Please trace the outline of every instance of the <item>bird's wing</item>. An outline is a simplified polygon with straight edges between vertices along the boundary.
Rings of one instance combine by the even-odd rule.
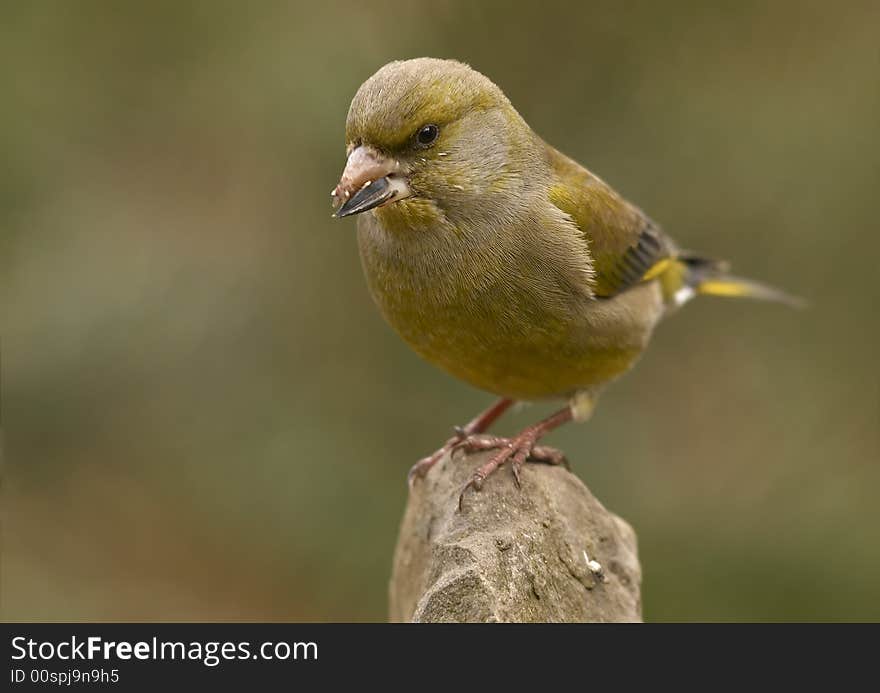
[[[601,298],[613,296],[640,282],[661,274],[676,251],[675,246],[659,227],[635,207],[622,198],[609,186],[576,162],[548,146],[550,160],[555,176],[550,191],[550,202],[569,215],[584,236],[592,260],[595,273],[594,293]]]

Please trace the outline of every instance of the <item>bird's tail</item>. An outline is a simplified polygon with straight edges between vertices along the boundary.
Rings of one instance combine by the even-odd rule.
[[[805,301],[776,288],[754,280],[737,277],[729,273],[728,263],[683,253],[670,260],[667,267],[659,276],[667,303],[675,307],[681,306],[696,295],[705,295],[754,299],[772,301],[799,308],[804,307]]]

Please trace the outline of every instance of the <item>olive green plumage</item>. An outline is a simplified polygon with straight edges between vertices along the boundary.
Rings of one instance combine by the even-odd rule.
[[[629,368],[643,351],[658,320],[712,279],[719,293],[771,296],[769,289],[725,277],[719,265],[683,257],[657,225],[598,178],[539,138],[491,80],[458,62],[423,58],[387,64],[361,86],[350,107],[346,130],[348,152],[361,148],[405,183],[406,194],[359,214],[358,243],[371,294],[385,318],[422,357],[478,387],[515,400],[593,393]],[[436,140],[424,145],[417,133],[428,124],[437,126]]]

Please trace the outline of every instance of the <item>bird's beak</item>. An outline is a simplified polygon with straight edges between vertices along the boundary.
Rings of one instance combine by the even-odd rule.
[[[359,146],[350,153],[339,183],[331,193],[336,209],[334,216],[339,218],[361,213],[387,203],[403,199],[411,194],[410,188],[402,175],[402,170],[399,163],[381,155],[367,146]]]

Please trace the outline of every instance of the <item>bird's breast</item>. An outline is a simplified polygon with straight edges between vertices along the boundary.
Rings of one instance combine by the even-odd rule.
[[[373,215],[364,215],[358,225],[358,243],[370,292],[384,317],[408,344],[425,359],[481,389],[519,399],[534,399],[565,394],[623,372],[640,350],[632,350],[628,337],[615,344],[588,323],[593,304],[586,278],[575,265],[555,253],[530,237],[498,229],[490,238],[476,234],[464,235],[443,227],[401,233],[384,229]]]

